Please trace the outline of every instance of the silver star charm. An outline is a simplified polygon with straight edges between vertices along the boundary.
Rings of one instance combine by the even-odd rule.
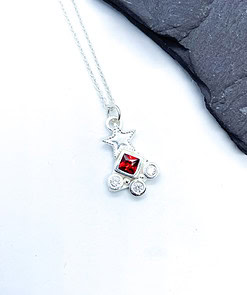
[[[103,140],[103,142],[108,144],[112,146],[115,158],[116,157],[117,157],[119,153],[122,149],[125,149],[134,151],[134,148],[132,144],[131,145],[131,140],[135,133],[135,130],[131,130],[126,132],[124,132],[118,127],[117,127],[112,130],[112,135],[109,137]]]

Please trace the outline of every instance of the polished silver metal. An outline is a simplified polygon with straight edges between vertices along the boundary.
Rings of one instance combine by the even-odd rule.
[[[111,135],[103,140],[103,142],[110,145],[113,149],[113,153],[115,158],[117,158],[119,154],[123,149],[127,150],[134,151],[135,149],[131,142],[132,139],[135,133],[135,130],[123,131],[122,131],[121,127],[115,126],[112,127],[114,128],[108,128],[112,133]]]
[[[144,158],[139,154],[135,152],[126,150],[122,150],[117,159],[115,162],[114,167],[115,165],[114,170],[119,173],[122,174],[131,178],[135,178],[139,173],[141,169],[143,166],[144,162]],[[130,155],[135,157],[139,159],[139,163],[136,171],[135,174],[130,174],[119,169],[119,165],[124,155],[125,154],[130,154]]]
[[[108,179],[108,184],[109,190],[113,191],[117,191],[121,189],[122,189],[122,188],[124,184],[124,180],[122,176],[118,174],[115,173],[115,174],[110,175]]]
[[[77,6],[74,0],[70,0],[72,4],[84,36],[96,67],[96,71],[100,79],[98,80],[89,62],[89,58],[88,57],[83,49],[77,34],[73,26],[69,16],[63,4],[62,0],[58,0],[59,2],[65,18],[72,33],[76,44],[79,50],[98,95],[102,102],[106,110],[107,117],[106,122],[106,126],[112,134],[110,136],[103,140],[103,142],[110,145],[113,149],[115,160],[115,164],[112,173],[108,179],[108,186],[109,190],[115,192],[127,189],[136,197],[140,197],[146,192],[146,181],[155,178],[158,174],[158,168],[155,164],[144,159],[140,154],[136,152],[134,147],[131,142],[136,130],[122,131],[122,127],[121,112],[119,107],[115,103],[97,58],[93,47],[85,26],[83,22]],[[139,159],[139,164],[134,175],[122,171],[119,167],[122,158],[125,153]],[[103,83],[99,83],[100,80]]]
[[[136,179],[132,181],[129,187],[130,192],[136,197],[142,197],[143,195],[146,191],[146,185],[144,181],[140,179]]]
[[[155,177],[148,177],[151,175],[145,175],[146,169],[149,165],[154,165],[157,167],[154,163],[147,160],[141,155],[135,151],[130,150],[127,148],[122,150],[118,155],[115,161],[112,173],[108,179],[108,187],[111,192],[118,192],[125,189],[129,189],[131,194],[136,197],[142,197],[146,190],[146,182],[151,180]],[[132,174],[127,173],[118,168],[124,154],[127,154],[135,157],[139,159],[139,163],[136,172]],[[158,174],[158,169],[157,172]]]
[[[144,174],[148,179],[152,179],[156,178],[159,173],[159,170],[156,164],[152,162],[147,162],[144,169]],[[151,168],[151,173],[150,171]]]
[[[113,116],[112,117],[108,117],[106,120],[106,127],[107,127],[109,131],[113,131],[116,128],[121,129],[122,125],[121,121],[122,122],[123,121],[118,120],[118,118]]]
[[[107,114],[108,117],[112,116],[116,116],[117,120],[120,121],[121,119],[121,113],[120,109],[117,105],[113,105],[115,106],[108,107]]]
[[[118,109],[120,111],[118,107],[116,106],[108,85],[105,78],[98,60],[94,49],[91,41],[88,34],[85,26],[83,22],[77,6],[74,0],[70,0],[73,6],[77,17],[79,21],[82,32],[86,40],[95,64],[98,71],[99,76],[103,85],[104,89],[101,89],[101,87],[97,80],[96,76],[93,71],[90,65],[89,60],[85,52],[82,47],[77,35],[72,24],[69,16],[64,6],[63,2],[60,0],[58,0],[65,18],[74,38],[76,44],[79,50],[91,79],[100,99],[101,99],[103,105],[107,110],[107,112],[112,108]]]

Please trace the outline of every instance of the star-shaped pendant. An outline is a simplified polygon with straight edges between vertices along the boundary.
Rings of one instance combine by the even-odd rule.
[[[117,127],[112,130],[112,135],[109,137],[103,140],[103,142],[108,144],[112,146],[115,158],[116,158],[123,148],[124,149],[130,150],[134,151],[134,148],[132,144],[131,145],[131,140],[135,133],[135,130],[125,131],[127,132],[122,131],[119,127]]]

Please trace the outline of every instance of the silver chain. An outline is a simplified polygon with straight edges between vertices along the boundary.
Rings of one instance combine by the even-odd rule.
[[[108,109],[108,115],[110,110],[114,110],[118,112],[118,108],[115,104],[114,100],[112,97],[110,90],[103,73],[97,58],[93,47],[88,34],[85,26],[83,22],[77,6],[74,0],[71,0],[72,6],[73,4],[74,9],[79,21],[83,33],[86,40],[92,56],[97,69],[99,74],[99,76],[105,89],[106,90],[102,91],[98,82],[97,81],[96,77],[93,72],[93,71],[86,54],[82,47],[77,35],[71,22],[67,12],[62,2],[62,1],[59,0],[60,5],[65,18],[72,33],[76,44],[79,50],[84,62],[91,79],[100,99],[101,99],[103,104],[106,109]],[[105,92],[106,96],[103,93]]]

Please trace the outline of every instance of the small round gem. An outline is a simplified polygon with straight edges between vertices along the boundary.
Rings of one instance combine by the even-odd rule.
[[[112,174],[109,178],[108,183],[110,189],[113,190],[117,190],[121,189],[121,188],[123,185],[123,179],[120,175],[116,174]]]
[[[140,196],[144,194],[146,190],[146,186],[144,182],[141,180],[137,179],[137,180],[132,181],[130,187],[130,192],[135,196]]]
[[[157,164],[151,163],[150,163],[146,166],[145,171],[145,176],[150,179],[155,178],[158,174],[158,169],[156,165]]]

